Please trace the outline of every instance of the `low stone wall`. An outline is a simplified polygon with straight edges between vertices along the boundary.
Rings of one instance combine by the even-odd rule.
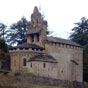
[[[74,81],[76,82],[70,82],[66,80],[53,79],[51,78],[42,77],[30,76],[23,75],[21,76],[16,76],[16,79],[20,81],[29,82],[31,83],[42,84],[54,86],[57,86],[69,88],[83,88],[83,83],[78,82]]]

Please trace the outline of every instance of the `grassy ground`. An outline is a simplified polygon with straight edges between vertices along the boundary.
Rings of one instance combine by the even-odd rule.
[[[8,87],[8,88],[64,88],[64,87],[57,87],[57,86],[47,86],[47,85],[40,85],[40,84],[31,84],[31,83],[27,83],[27,82],[25,82],[23,83],[23,82],[21,82],[22,81],[16,80],[14,76],[10,76],[10,75],[3,75],[3,74],[0,74],[0,88],[4,87],[7,88]],[[6,87],[5,86],[6,86]]]
[[[28,83],[30,84],[26,83],[23,83],[23,85],[21,84],[17,84],[21,87],[26,88],[63,88],[61,87],[52,86],[42,85],[36,84],[32,84]]]
[[[6,75],[0,74],[0,88],[66,88],[64,87],[51,86],[39,84],[34,84],[20,81],[15,78],[15,76],[11,75]],[[84,88],[88,88],[88,83],[86,82],[84,82]]]

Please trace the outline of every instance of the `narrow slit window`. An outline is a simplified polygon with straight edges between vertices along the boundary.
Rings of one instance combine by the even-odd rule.
[[[37,40],[39,43],[39,33],[37,36]]]
[[[34,42],[34,35],[32,35],[32,42]]]
[[[14,65],[16,68],[16,60],[14,60]]]
[[[32,68],[32,63],[30,63],[30,67]]]
[[[23,61],[23,66],[26,66],[26,58],[24,58]]]
[[[43,68],[47,67],[46,66],[45,62],[44,64],[43,62]]]

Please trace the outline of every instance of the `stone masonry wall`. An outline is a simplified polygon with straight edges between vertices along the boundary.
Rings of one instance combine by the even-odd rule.
[[[49,43],[45,45],[46,49],[46,51],[48,54],[53,56],[58,62],[58,68],[57,66],[58,70],[58,77],[56,78],[63,80],[75,81],[82,82],[83,80],[82,75],[83,71],[82,73],[82,66],[83,68],[82,64],[82,60],[83,56],[82,58],[83,51],[82,53],[82,48],[68,45],[68,46],[61,44],[60,44]],[[74,62],[71,62],[72,59]]]
[[[56,78],[57,80],[57,63],[44,62],[36,61],[31,62],[33,61],[29,62],[27,62],[27,67],[28,73],[32,73],[36,75],[37,76],[47,77],[52,78]],[[43,67],[43,64],[45,64],[45,67]],[[31,66],[32,63],[32,68]]]
[[[54,79],[50,78],[43,77],[29,76],[25,75],[23,76],[19,76],[15,77],[18,78],[16,79],[20,81],[34,83],[39,84],[43,84],[53,86],[58,86],[68,88],[83,88],[83,86],[82,82],[75,82],[77,81],[72,82],[65,80]]]

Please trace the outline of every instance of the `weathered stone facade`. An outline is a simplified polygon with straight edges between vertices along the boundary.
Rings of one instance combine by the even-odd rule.
[[[41,13],[38,11],[37,7],[35,7],[32,15],[31,16],[31,21],[29,25],[29,29],[27,33],[27,43],[22,44],[15,47],[10,48],[9,53],[10,51],[11,59],[11,70],[14,72],[23,72],[32,73],[38,76],[51,78],[63,80],[74,81],[81,82],[83,81],[82,74],[83,76],[82,67],[83,51],[81,46],[80,45],[73,42],[69,40],[62,39],[54,37],[48,37],[47,34],[47,21],[45,21],[42,17]]]
[[[49,54],[53,56],[53,57],[57,59],[58,63],[58,69],[57,67],[58,71],[58,75],[60,75],[56,78],[60,79],[63,79],[64,81],[64,79],[72,81],[82,81],[82,48],[68,45],[68,46],[64,44],[65,45],[61,44],[60,45],[59,47],[58,43],[56,47],[55,44],[51,43],[50,44],[46,44],[47,53],[48,51],[49,53]]]

